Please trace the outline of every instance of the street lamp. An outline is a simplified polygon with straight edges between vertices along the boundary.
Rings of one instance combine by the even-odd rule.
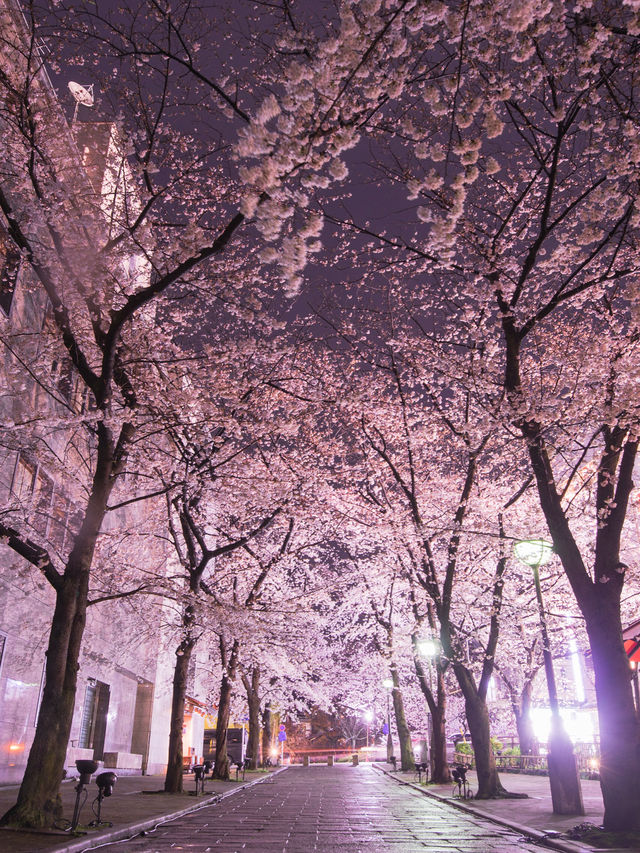
[[[418,641],[417,646],[419,653],[430,661],[432,659],[437,655],[437,643],[432,639],[424,639]]]
[[[584,815],[581,787],[572,743],[566,732],[560,715],[557,691],[539,575],[539,567],[549,560],[553,552],[553,544],[541,539],[521,540],[515,544],[514,553],[519,560],[532,569],[539,615],[544,666],[548,690],[551,719],[547,756],[553,809],[554,814]]]
[[[391,692],[395,686],[392,678],[385,678],[382,683],[387,691],[387,750],[386,748],[387,756],[387,763],[392,763],[391,760],[393,756],[393,744],[391,732],[391,723],[390,700]]]
[[[419,654],[426,659],[428,668],[428,682],[429,690],[433,695],[432,674],[432,665],[439,652],[439,647],[437,641],[432,638],[418,640],[416,647]],[[430,708],[428,706],[427,711],[428,735],[428,753],[427,757],[421,756],[421,761],[428,760],[428,755],[433,755],[433,745],[434,741],[433,724],[433,720]]]

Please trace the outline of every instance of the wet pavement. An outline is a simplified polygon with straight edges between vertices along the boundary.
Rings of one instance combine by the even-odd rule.
[[[458,810],[437,799],[427,797],[410,786],[403,786],[368,766],[317,766],[307,768],[292,767],[220,802],[166,823],[140,837],[100,848],[105,850],[156,853],[179,850],[197,853],[265,853],[280,851],[284,853],[338,853],[379,853],[413,853],[417,851],[472,853],[516,853],[520,851],[540,851],[541,847],[508,828],[496,825],[478,815]]]

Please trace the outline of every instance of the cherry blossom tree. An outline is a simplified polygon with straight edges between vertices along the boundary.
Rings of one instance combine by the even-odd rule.
[[[3,519],[0,529],[4,543],[33,565],[51,585],[56,598],[47,657],[46,679],[37,729],[16,806],[4,817],[5,822],[36,826],[48,825],[60,810],[58,793],[74,705],[78,659],[85,625],[87,600],[95,549],[112,493],[143,442],[151,417],[147,404],[171,392],[159,364],[176,359],[176,350],[163,328],[177,334],[192,324],[187,311],[158,313],[153,306],[174,283],[222,253],[245,218],[220,204],[218,224],[194,237],[164,243],[160,231],[152,238],[153,218],[166,203],[164,228],[177,211],[166,199],[169,184],[176,195],[186,192],[198,169],[152,179],[154,156],[149,150],[143,170],[147,180],[136,186],[136,177],[111,187],[109,218],[105,219],[102,195],[90,184],[91,163],[82,164],[73,136],[60,114],[33,38],[18,16],[10,19],[2,45],[3,125],[9,152],[0,195],[3,223],[9,241],[23,259],[24,275],[42,305],[48,305],[52,346],[80,389],[79,398],[88,402],[88,412],[79,415],[71,405],[58,427],[73,432],[92,449],[85,454],[84,495],[78,495],[78,512],[68,549],[57,558],[40,535],[34,537],[17,515]],[[34,351],[13,349],[14,361],[35,378],[47,368],[41,361],[33,363]],[[37,430],[46,434],[47,425],[38,412],[21,440],[41,445]],[[125,143],[120,142],[120,172],[127,175]],[[67,482],[74,459],[68,455],[60,472]],[[157,105],[156,119],[162,115],[165,105]]]
[[[362,0],[339,8],[260,4],[259,38],[225,45],[226,13],[243,29],[235,10],[185,3],[166,10],[153,3],[100,11],[82,4],[63,11],[64,39],[107,77],[133,174],[142,188],[140,207],[128,197],[118,209],[120,227],[95,226],[89,259],[83,229],[74,230],[73,254],[55,216],[72,192],[60,192],[37,135],[38,109],[13,110],[12,126],[17,135],[14,193],[1,198],[8,235],[33,268],[51,302],[59,340],[96,404],[99,459],[82,535],[82,564],[74,574],[85,579],[104,504],[134,433],[134,415],[151,372],[126,357],[162,325],[185,340],[202,332],[202,311],[195,322],[184,308],[206,295],[208,307],[224,303],[230,315],[258,317],[276,282],[291,296],[301,291],[304,267],[329,268],[334,330],[344,346],[390,344],[402,362],[413,367],[424,410],[449,399],[476,421],[466,450],[468,466],[448,531],[433,562],[421,545],[427,578],[437,559],[450,567],[460,556],[463,523],[489,435],[502,449],[504,470],[515,459],[514,438],[525,448],[547,527],[585,620],[594,662],[602,748],[601,777],[607,829],[637,829],[640,774],[633,747],[640,739],[621,633],[621,601],[625,572],[621,552],[637,447],[637,328],[633,307],[637,262],[637,10],[634,3],[533,4],[512,0],[499,4]],[[367,400],[360,438],[405,493],[414,491],[384,444],[394,432],[373,418],[376,400]],[[155,274],[140,287],[122,284],[111,300],[114,260],[139,253]],[[34,195],[50,200],[45,218],[53,252],[36,245],[18,210],[29,207]],[[12,528],[3,531],[10,546],[44,568],[53,586],[62,584],[42,551]],[[169,291],[184,310],[161,314],[136,338],[143,310]],[[438,614],[444,653],[464,667],[451,636]],[[45,800],[31,795],[20,820],[33,820]],[[391,298],[396,323],[379,325],[380,305]],[[60,747],[52,756],[46,797],[52,797]],[[322,224],[333,223],[329,254],[321,253]],[[433,433],[443,451],[462,436]],[[596,488],[572,490],[590,472]],[[75,299],[61,299],[63,272]],[[449,617],[447,581],[438,594]],[[486,498],[498,511],[510,496]],[[27,89],[11,84],[23,106]],[[487,476],[503,482],[498,462]],[[70,698],[56,716],[66,720]],[[462,546],[478,557],[465,534]],[[76,659],[81,628],[69,660]]]
[[[176,662],[174,671],[168,766],[165,781],[165,790],[175,794],[182,790],[183,763],[182,756],[182,731],[188,671],[194,649],[207,623],[206,605],[202,614],[202,594],[215,598],[215,560],[245,546],[272,522],[282,510],[282,505],[268,508],[265,515],[251,530],[229,533],[225,520],[227,514],[237,512],[236,505],[230,505],[230,496],[215,486],[225,474],[223,470],[226,459],[214,460],[211,455],[222,451],[227,458],[234,458],[236,454],[218,434],[218,440],[207,444],[207,448],[191,440],[184,442],[176,435],[180,457],[183,461],[182,484],[172,497],[167,493],[168,527],[179,563],[183,571],[188,593],[182,609],[182,636],[176,651]],[[220,542],[211,541],[211,533],[207,529],[206,518],[216,518],[215,528],[220,538]],[[217,505],[221,501],[225,508],[223,514]],[[237,487],[234,480],[235,496],[237,502]],[[251,460],[244,459],[247,466]]]
[[[357,313],[350,314],[348,300],[335,300],[346,316],[337,331],[358,327],[357,316],[375,317],[386,276],[391,277],[394,306],[406,313],[391,334],[409,353],[414,348],[418,328],[428,342],[446,343],[448,362],[425,356],[422,372],[434,371],[441,388],[457,373],[460,353],[474,353],[473,396],[501,430],[522,440],[550,535],[585,621],[594,663],[601,738],[601,778],[607,830],[637,829],[640,770],[634,756],[639,734],[622,640],[620,606],[626,568],[620,556],[637,449],[637,321],[633,308],[637,270],[637,10],[633,4],[589,4],[578,9],[517,3],[430,7],[396,21],[397,49],[376,58],[395,85],[393,93],[378,88],[376,132],[368,133],[370,157],[367,187],[341,205],[330,199],[325,205],[327,219],[343,229],[344,243],[336,254],[345,268],[352,264],[359,283]],[[572,482],[593,463],[589,535],[584,536],[583,516],[570,496]],[[390,22],[391,11],[376,8],[375,15]],[[363,72],[364,86],[372,83],[373,74]]]
[[[216,322],[216,310],[225,305],[224,323],[242,317],[256,323],[264,299],[271,297],[273,276],[257,279],[254,250],[280,233],[289,213],[289,201],[301,211],[302,227],[283,236],[281,275],[288,293],[295,292],[307,252],[316,250],[321,221],[307,212],[308,200],[291,178],[330,169],[338,152],[356,143],[351,129],[360,117],[334,120],[329,131],[320,116],[308,111],[303,134],[290,132],[293,111],[272,130],[266,127],[280,112],[270,92],[273,70],[282,71],[282,43],[263,43],[212,69],[198,59],[198,42],[205,34],[222,47],[211,54],[226,56],[224,17],[204,23],[206,14],[186,3],[180,13],[150,3],[143,9],[111,8],[106,18],[83,4],[71,10],[39,8],[42,31],[37,33],[35,8],[30,6],[31,33],[15,15],[3,43],[3,123],[11,151],[0,198],[7,237],[30,269],[34,284],[49,300],[57,344],[93,409],[87,438],[96,445],[89,475],[91,485],[79,517],[75,543],[58,568],[47,548],[7,523],[0,529],[7,545],[40,569],[55,591],[57,600],[47,660],[47,678],[36,736],[16,806],[4,822],[48,826],[60,805],[57,794],[75,696],[77,662],[84,628],[87,593],[94,552],[110,496],[133,449],[141,446],[139,423],[149,424],[144,405],[167,392],[159,363],[176,355],[171,338],[199,346],[203,321]],[[117,73],[109,77],[99,118],[111,123],[119,157],[104,198],[104,183],[91,158],[91,143],[78,153],[45,75],[36,39],[41,34],[48,38],[54,70],[58,46],[65,63],[88,60],[99,77],[111,61],[117,63]],[[233,178],[243,160],[260,154],[279,136],[280,152],[266,171],[245,168],[241,175],[253,185],[248,193]],[[291,18],[273,18],[273,33],[283,26],[285,39],[291,37]],[[348,18],[338,30],[342,40],[355,38]],[[246,84],[241,96],[230,81],[241,71]],[[305,145],[316,149],[303,168],[298,161]],[[317,69],[331,53],[326,47],[321,58],[302,58]],[[257,228],[241,237],[248,217],[255,217]],[[238,125],[244,126],[241,142],[233,149]],[[336,59],[343,78],[351,67]],[[60,13],[64,26],[52,22],[52,12]],[[299,86],[295,101],[303,103]]]

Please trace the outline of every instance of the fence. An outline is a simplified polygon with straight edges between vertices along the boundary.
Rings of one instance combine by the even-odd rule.
[[[522,755],[508,753],[504,755],[501,751],[495,755],[496,765],[499,771],[540,775],[548,775],[548,764],[546,754],[530,755],[526,754]],[[599,756],[596,746],[579,744],[574,751],[579,772],[588,777],[596,778],[599,767]],[[457,763],[474,766],[474,758],[473,753],[450,752],[447,759],[451,763]]]
[[[284,755],[289,764],[315,763],[322,764],[328,764],[331,757],[331,761],[351,761],[354,754],[361,751],[351,748],[335,749],[329,748],[321,749],[291,748],[289,749],[285,748]]]

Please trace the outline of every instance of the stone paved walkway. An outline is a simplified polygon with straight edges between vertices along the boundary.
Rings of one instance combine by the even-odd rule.
[[[541,851],[540,847],[512,831],[500,827],[475,815],[462,812],[407,787],[400,786],[369,767],[313,766],[308,768],[294,767],[260,784],[240,792],[222,802],[161,826],[143,837],[101,848],[111,852],[162,853],[179,849],[195,853],[309,853],[380,853],[384,851],[404,853],[456,851],[462,853],[516,853],[520,851]]]

